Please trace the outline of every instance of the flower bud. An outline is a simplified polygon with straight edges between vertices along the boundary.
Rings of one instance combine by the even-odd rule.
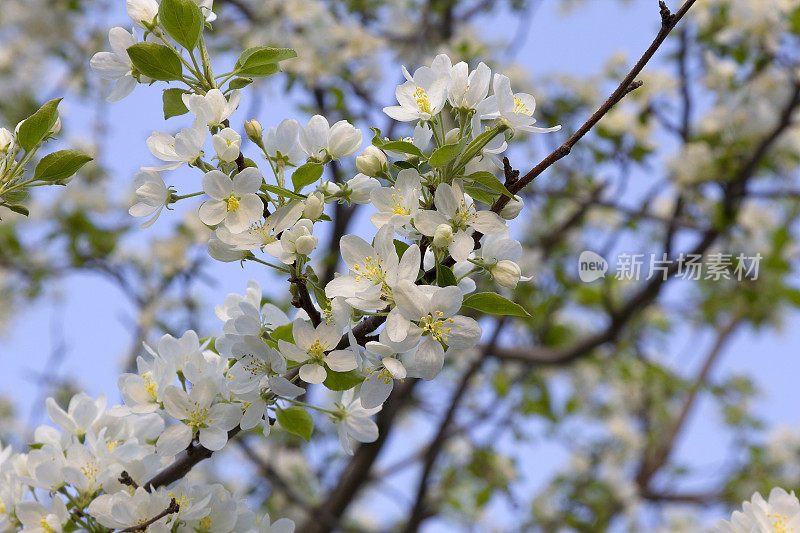
[[[341,192],[341,186],[334,182],[329,181],[325,181],[317,188],[317,192],[318,191],[327,197],[334,196]]]
[[[523,208],[524,204],[523,200],[518,196],[514,196],[503,208],[499,213],[502,218],[507,220],[511,220],[517,217]]]
[[[346,120],[342,120],[334,124],[330,129],[328,133],[328,152],[331,158],[339,158],[349,156],[356,152],[362,143],[362,133]]]
[[[445,144],[458,144],[458,136],[460,132],[460,128],[454,128],[450,130],[445,134]]]
[[[259,121],[255,119],[252,119],[245,122],[245,132],[249,139],[257,144],[261,143],[263,133],[263,129]]]
[[[318,243],[318,238],[313,235],[302,235],[296,239],[295,244],[295,248],[297,253],[303,255],[307,255],[311,253],[316,247]]]
[[[501,260],[490,268],[491,275],[498,285],[505,287],[512,288],[516,287],[521,277],[521,269],[515,262],[508,260]]]
[[[129,16],[136,25],[144,29],[146,29],[154,24],[158,11],[159,6],[156,0],[126,0],[126,6],[127,12]]]
[[[388,170],[388,161],[386,156],[383,151],[373,145],[368,145],[356,159],[356,166],[360,172],[367,176],[375,177]]]
[[[0,153],[6,153],[10,150],[14,143],[14,138],[12,133],[8,129],[4,128],[0,128]]]
[[[453,240],[453,234],[452,227],[448,224],[440,224],[436,229],[434,233],[432,244],[436,247],[440,248],[444,248],[448,246]]]
[[[315,192],[308,196],[303,212],[303,218],[311,220],[317,220],[322,214],[324,210],[324,195],[320,192]]]

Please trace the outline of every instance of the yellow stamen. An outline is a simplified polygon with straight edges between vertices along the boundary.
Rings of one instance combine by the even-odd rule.
[[[319,338],[308,348],[307,352],[312,361],[321,362],[324,357],[324,352],[330,349],[329,343],[320,343]]]
[[[533,111],[529,109],[521,99],[514,95],[514,114],[522,114],[530,116],[532,115]]]
[[[439,341],[447,343],[449,334],[452,328],[444,326],[455,321],[451,318],[445,319],[442,311],[436,311],[435,314],[429,314],[420,318],[420,325],[422,328],[424,334],[429,334]]]
[[[239,209],[240,203],[239,198],[235,197],[233,193],[232,193],[226,201],[227,205],[227,210],[235,212]]]
[[[425,91],[421,88],[417,87],[414,92],[414,96],[415,100],[420,112],[428,114],[432,114],[429,99]]]

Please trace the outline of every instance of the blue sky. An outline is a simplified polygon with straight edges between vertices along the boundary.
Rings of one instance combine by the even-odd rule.
[[[51,296],[20,310],[4,336],[0,337],[0,360],[4,366],[0,378],[0,393],[13,399],[22,417],[26,419],[34,398],[39,402],[36,376],[46,368],[56,340],[50,331],[61,330],[67,354],[57,372],[71,377],[90,394],[105,392],[112,403],[119,401],[116,381],[130,341],[130,329],[127,324],[133,313],[124,296],[107,281],[86,273],[67,276]],[[624,5],[598,0],[591,0],[565,18],[559,15],[558,1],[543,0],[535,10],[523,47],[518,50],[515,61],[529,70],[533,79],[558,71],[581,75],[595,74],[612,54],[623,50],[631,62],[648,46],[660,22],[654,1],[629,2]],[[798,426],[800,415],[795,407],[798,364],[794,347],[800,344],[800,315],[788,316],[783,331],[738,332],[713,376],[736,373],[752,376],[763,391],[756,404],[758,412],[775,425]],[[160,108],[161,94],[157,88],[139,87],[124,102],[105,106],[109,127],[109,150],[104,159],[123,197],[138,167],[154,162],[144,142],[153,130],[171,131],[189,124],[186,117],[172,119],[165,124]],[[691,464],[703,465],[706,473],[718,465],[726,443],[717,430],[718,413],[710,403],[702,401],[691,417],[675,455]],[[211,310],[229,292],[243,293],[247,280],[254,277],[266,285],[263,270],[256,266],[216,265],[210,270],[218,283],[202,292],[208,307],[205,335],[214,333],[220,327]],[[689,334],[675,339],[672,363],[693,370],[710,339]],[[293,117],[304,123],[307,117],[288,106],[293,102],[271,87],[269,100],[261,107],[260,117],[265,126],[275,125],[284,118]],[[531,451],[537,458],[535,468],[546,477],[549,462],[551,471],[563,454],[556,445],[544,444]],[[519,22],[514,16],[487,18],[484,32],[489,36],[504,35]],[[197,175],[179,170],[166,178],[183,192],[196,191]],[[80,114],[88,110],[77,103],[66,101],[66,123],[79,130]],[[162,232],[179,219],[179,214],[167,211],[150,231]],[[240,125],[251,102],[245,98],[236,120]],[[405,444],[394,441],[392,448],[399,450]],[[126,23],[121,16],[109,22]]]

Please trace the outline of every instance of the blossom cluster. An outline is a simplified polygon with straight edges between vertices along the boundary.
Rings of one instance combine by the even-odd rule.
[[[90,60],[94,72],[115,82],[108,100],[122,100],[140,83],[179,82],[187,87],[164,90],[165,117],[190,115],[194,122],[174,135],[155,131],[146,144],[161,164],[143,167],[134,182],[137,199],[129,212],[152,225],[169,204],[204,195],[196,216],[213,231],[208,245],[210,255],[221,262],[256,261],[288,275],[297,311],[292,317],[265,299],[258,283],[251,280],[244,295],[230,294],[215,312],[223,322],[221,335],[201,339],[193,330],[177,338],[166,335],[137,358],[137,372],[120,375],[118,384],[124,404],[106,408],[105,397],[74,396],[65,410],[50,397],[47,411],[57,427],[40,426],[27,454],[5,449],[0,457],[0,530],[30,529],[49,533],[67,530],[238,531],[292,531],[289,520],[257,519],[241,500],[219,484],[194,483],[170,470],[190,450],[219,451],[242,430],[269,436],[272,424],[308,440],[313,432],[315,411],[336,425],[344,452],[353,454],[355,443],[378,439],[378,427],[372,418],[390,395],[395,380],[436,377],[450,353],[476,347],[482,328],[463,309],[505,314],[516,305],[494,293],[478,293],[470,276],[485,272],[502,287],[514,287],[521,279],[521,244],[512,238],[507,223],[522,211],[522,200],[515,197],[501,210],[489,209],[502,194],[512,196],[495,174],[508,139],[516,132],[552,131],[533,126],[534,97],[512,92],[509,79],[480,64],[474,71],[442,54],[412,74],[403,69],[406,81],[397,88],[398,105],[383,110],[395,120],[412,123],[413,135],[399,140],[384,139],[376,129],[371,144],[350,162],[363,146],[363,133],[344,119],[333,124],[318,114],[304,125],[289,119],[265,130],[255,119],[244,123],[244,133],[260,151],[272,177],[266,180],[259,165],[242,154],[243,136],[229,125],[245,87],[254,79],[279,72],[279,63],[296,56],[293,50],[258,47],[243,51],[231,73],[215,76],[202,38],[203,29],[215,19],[209,2],[189,0],[127,0],[128,14],[144,35],[118,27],[108,32],[112,52],[99,52]],[[329,219],[324,208],[333,202],[373,205],[374,239],[348,233],[338,244],[347,271],[322,284],[311,265],[318,244],[317,227]],[[185,165],[202,171],[198,190],[180,194],[161,175]],[[306,404],[308,387],[319,384],[339,394],[332,406]],[[349,180],[325,179],[325,167],[333,163],[358,170]],[[2,130],[5,154],[14,148],[15,136]],[[53,132],[55,102],[50,113],[42,138]],[[205,149],[210,135],[214,156],[208,160]]]
[[[210,230],[208,253],[219,262],[253,261],[289,276],[287,288],[297,312],[288,313],[265,299],[258,281],[250,281],[244,294],[231,294],[214,311],[223,324],[219,335],[201,338],[196,331],[162,338],[137,358],[137,371],[121,375],[118,384],[123,404],[107,408],[105,399],[78,393],[64,410],[50,397],[46,407],[55,426],[38,427],[28,453],[0,450],[0,530],[71,531],[231,531],[291,532],[295,525],[287,519],[259,521],[238,496],[219,484],[194,483],[173,468],[191,453],[220,451],[242,431],[269,437],[274,426],[307,440],[313,435],[316,412],[336,426],[343,451],[353,455],[355,445],[378,439],[378,426],[372,418],[389,398],[396,380],[437,378],[447,359],[479,345],[482,330],[473,313],[522,314],[521,308],[496,292],[477,293],[476,276],[493,281],[501,292],[527,280],[520,268],[522,245],[512,237],[508,222],[520,214],[524,205],[497,176],[509,140],[518,133],[548,133],[560,129],[536,127],[534,96],[512,91],[510,79],[481,63],[474,67],[441,54],[412,73],[403,67],[404,82],[396,88],[397,104],[383,109],[392,120],[408,124],[408,137],[388,140],[376,129],[365,148],[363,132],[350,123],[314,115],[304,125],[290,118],[265,129],[257,120],[244,121],[241,133],[230,125],[243,91],[255,78],[273,75],[296,54],[291,49],[256,47],[243,51],[230,72],[215,76],[203,39],[203,30],[216,19],[209,0],[126,0],[127,11],[137,29],[113,28],[109,33],[110,52],[97,52],[90,62],[95,73],[114,82],[109,101],[124,99],[140,84],[177,82],[163,93],[165,118],[188,115],[193,123],[175,133],[153,132],[146,144],[160,164],[143,167],[133,182],[136,198],[129,214],[146,219],[143,229],[155,224],[166,206],[201,196],[196,218]],[[325,207],[333,203],[370,205],[373,234],[343,234],[338,244],[344,272],[322,282],[314,270],[321,226],[330,220]],[[775,488],[767,502],[757,494],[720,527],[724,532],[797,527],[800,507],[794,495]],[[58,131],[55,104],[51,104],[32,145],[30,132],[0,130],[1,173],[24,166],[15,162],[20,146],[34,146]],[[201,171],[195,188],[180,195],[162,176],[183,166]],[[338,395],[331,404],[313,405],[307,392],[320,385]],[[64,172],[84,159],[63,154],[49,180],[64,181]],[[248,138],[261,164],[243,154]],[[335,165],[346,177],[329,171]]]

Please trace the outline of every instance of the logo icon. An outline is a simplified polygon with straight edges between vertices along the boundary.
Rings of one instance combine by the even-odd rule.
[[[578,259],[578,271],[579,277],[582,282],[588,283],[604,277],[608,269],[608,262],[600,255],[592,251],[586,250],[581,253]]]

